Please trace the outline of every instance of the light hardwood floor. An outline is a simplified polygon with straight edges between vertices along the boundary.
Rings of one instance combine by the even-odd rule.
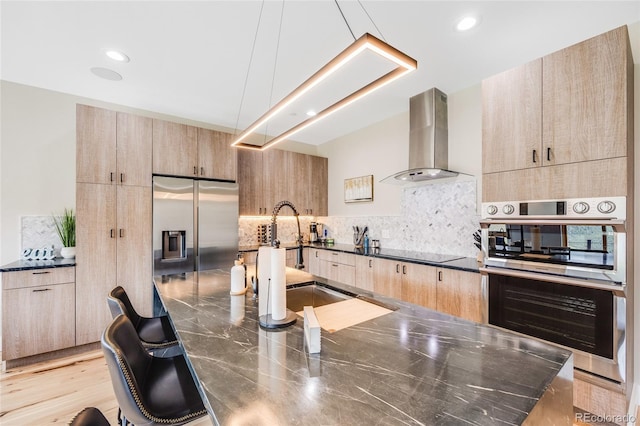
[[[4,426],[23,426],[57,424],[67,424],[72,417],[83,408],[92,406],[100,409],[112,425],[117,425],[117,415],[118,407],[111,383],[106,363],[101,351],[97,350],[74,356],[14,369],[0,373],[0,424]],[[206,417],[190,424],[200,426],[211,425],[210,418]]]

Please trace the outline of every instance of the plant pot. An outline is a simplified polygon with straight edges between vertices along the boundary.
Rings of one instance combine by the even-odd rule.
[[[70,259],[75,258],[76,252],[76,248],[74,247],[62,247],[60,251],[61,256],[64,258]]]

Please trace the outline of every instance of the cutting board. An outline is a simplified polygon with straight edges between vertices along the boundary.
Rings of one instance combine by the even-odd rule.
[[[389,313],[393,311],[371,303],[358,299],[354,298],[314,308],[315,314],[322,329],[331,333],[381,316]],[[303,310],[296,313],[301,316],[303,315]]]

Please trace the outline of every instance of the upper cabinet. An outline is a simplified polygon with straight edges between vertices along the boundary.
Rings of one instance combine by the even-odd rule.
[[[231,140],[231,135],[227,133],[176,123],[153,119],[153,174],[215,179],[232,181],[236,181],[236,148],[230,146]]]
[[[631,69],[633,65],[630,49],[627,27],[624,26],[544,57],[543,62],[543,107],[544,115],[543,124],[544,160],[549,164],[561,164],[627,156],[628,121],[634,120],[628,114],[628,104],[633,102]]]
[[[483,126],[483,201],[498,201],[512,196],[511,200],[521,199],[601,196],[601,189],[616,186],[606,171],[620,167],[618,159],[626,156],[633,137],[633,65],[627,27],[624,26],[484,80],[482,84]],[[593,179],[582,180],[570,193],[553,182],[570,173],[558,166],[572,166],[571,174],[593,176]],[[530,183],[535,181],[538,188],[550,188],[552,192],[541,194]],[[605,181],[593,182],[598,176],[605,176]],[[514,187],[516,182],[526,181],[527,185]],[[626,175],[627,167],[623,165],[622,176]]]
[[[199,170],[200,177],[232,181],[236,181],[237,157],[237,149],[231,146],[232,135],[228,133],[213,130],[198,128],[197,133]]]
[[[147,118],[79,104],[76,109],[76,117],[77,141],[76,145],[77,159],[76,181],[82,183],[119,184],[137,186],[151,186],[152,120]]]
[[[199,174],[198,159],[197,136],[197,128],[192,126],[155,119],[153,121],[153,173],[167,175],[197,177]]]
[[[491,77],[482,82],[482,107],[483,173],[487,173],[535,167],[541,164],[540,156],[542,141],[542,58]]]
[[[298,210],[301,215],[326,216],[327,214],[328,158],[289,152],[287,152],[287,166],[291,180],[296,185],[290,185],[289,192],[291,200]]]
[[[239,209],[241,215],[270,215],[276,203],[284,200],[291,201],[300,215],[308,215],[321,216],[327,215],[327,158],[274,149],[263,151],[240,149],[238,155],[238,178],[240,205]],[[285,207],[280,214],[285,215],[292,215],[293,211]]]

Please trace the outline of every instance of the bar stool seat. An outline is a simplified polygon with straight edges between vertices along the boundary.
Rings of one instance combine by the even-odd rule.
[[[178,344],[177,338],[174,332],[167,316],[151,317],[144,317],[138,314],[131,303],[129,298],[123,287],[117,286],[108,294],[108,302],[111,313],[114,319],[120,314],[127,316],[133,325],[143,345],[148,349],[161,349]]]
[[[130,320],[125,315],[118,315],[106,329],[102,337],[101,342],[114,390],[125,424],[132,423],[139,426],[159,424],[170,425],[181,425],[207,414],[196,385],[183,355],[164,358],[150,355],[142,345]]]

